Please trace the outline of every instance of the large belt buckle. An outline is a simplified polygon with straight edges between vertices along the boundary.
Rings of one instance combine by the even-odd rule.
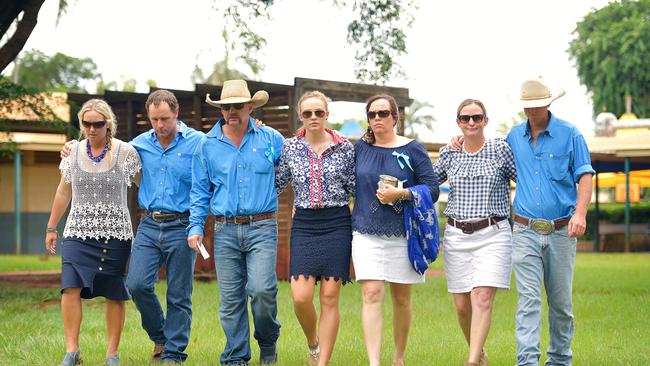
[[[460,224],[462,232],[465,234],[473,234],[474,231],[473,226],[471,222],[461,222]]]
[[[156,221],[161,221],[161,217],[163,214],[162,212],[158,211],[153,211],[151,215],[152,218]]]
[[[554,226],[553,221],[541,219],[531,219],[530,226],[533,230],[540,234],[547,235],[553,232],[554,230]]]

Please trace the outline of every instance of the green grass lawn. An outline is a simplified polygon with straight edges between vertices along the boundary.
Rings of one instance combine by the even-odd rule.
[[[61,258],[58,256],[52,256],[44,254],[42,255],[0,255],[0,272],[34,271],[40,271],[61,270]]]
[[[576,265],[574,296],[576,327],[573,345],[574,365],[650,365],[650,254],[579,254]],[[64,341],[57,289],[35,289],[0,286],[0,365],[57,365],[64,353]],[[444,278],[429,278],[427,283],[413,287],[414,316],[407,355],[407,365],[462,365],[466,358],[466,349]],[[187,365],[216,365],[225,342],[218,320],[217,284],[196,282],[194,289],[194,318]],[[344,286],[341,297],[341,325],[331,365],[365,365],[366,359],[360,320],[360,288],[358,284]],[[516,307],[516,294],[514,290],[497,292],[493,322],[486,348],[492,365],[513,365],[515,361],[514,314]],[[281,283],[278,296],[279,316],[282,326],[278,347],[280,365],[305,365],[307,357],[306,343],[293,312],[288,283]],[[84,301],[84,319],[82,324],[81,343],[86,365],[102,365],[105,350],[104,319],[104,302],[100,300]],[[129,301],[121,349],[122,365],[147,365],[152,345],[139,323],[139,313]],[[390,299],[386,299],[382,359],[383,364],[389,365],[392,355]],[[543,320],[542,351],[548,344],[547,321]],[[257,365],[258,349],[253,339],[253,365]],[[159,293],[164,292],[164,284],[159,284]]]

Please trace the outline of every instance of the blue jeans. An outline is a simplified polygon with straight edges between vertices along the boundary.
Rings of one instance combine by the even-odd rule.
[[[147,216],[139,224],[132,251],[129,272],[127,278],[127,287],[137,308],[141,315],[142,326],[154,343],[164,345],[163,360],[184,361],[187,357],[185,350],[189,342],[192,314],[192,293],[195,253],[187,244],[187,234],[188,218],[183,218],[168,222],[160,223]],[[167,306],[167,316],[164,312],[154,289],[161,263],[166,267],[167,290],[166,294]]]
[[[513,262],[518,293],[518,307],[516,315],[517,365],[538,365],[540,354],[541,317],[542,301],[542,280],[546,291],[549,312],[548,316],[550,335],[550,341],[547,351],[548,358],[545,365],[572,365],[571,341],[574,331],[574,321],[572,301],[572,288],[577,238],[568,238],[568,231],[566,227],[547,235],[540,234],[522,224],[515,223],[513,229]]]
[[[242,363],[247,364],[251,357],[249,323],[247,308],[250,296],[254,327],[254,336],[258,343],[262,360],[267,361],[273,360],[276,354],[275,345],[279,336],[280,324],[277,318],[277,287],[276,268],[277,246],[277,220],[273,218],[252,222],[248,224],[239,224],[216,222],[214,233],[215,240],[214,251],[220,299],[219,316],[227,341],[220,359],[221,364],[233,364]]]

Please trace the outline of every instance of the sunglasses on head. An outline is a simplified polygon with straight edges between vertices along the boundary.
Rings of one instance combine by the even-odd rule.
[[[85,128],[89,128],[93,127],[96,129],[100,129],[104,127],[106,125],[107,121],[105,120],[101,121],[92,122],[86,121],[82,121],[82,126]]]
[[[484,118],[484,114],[476,114],[474,115],[460,115],[456,118],[462,123],[467,123],[471,120],[470,119],[474,121],[474,123],[478,123],[482,122]]]
[[[386,118],[391,115],[391,111],[387,110],[381,110],[379,111],[371,111],[367,112],[368,121],[369,120],[373,119],[377,116],[379,116],[381,118]]]
[[[319,118],[321,118],[325,116],[325,111],[323,110],[306,110],[301,113],[302,118],[306,119],[310,118],[314,115]]]
[[[242,110],[245,104],[243,103],[235,103],[233,104],[222,104],[221,107],[222,110],[227,111],[233,108],[236,110]]]

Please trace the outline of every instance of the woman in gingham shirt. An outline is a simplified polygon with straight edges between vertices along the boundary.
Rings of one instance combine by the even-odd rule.
[[[497,288],[509,288],[511,265],[512,238],[510,225],[507,219],[510,213],[510,180],[516,180],[516,170],[512,151],[504,139],[486,139],[483,131],[488,122],[486,110],[482,102],[467,98],[458,107],[456,123],[463,132],[462,150],[455,150],[445,147],[441,148],[439,159],[434,165],[434,170],[439,182],[448,181],[450,189],[448,200],[444,213],[448,220],[444,235],[443,252],[449,292],[452,293],[460,325],[469,346],[469,355],[465,366],[487,365],[487,355],[483,348],[490,326],[493,301]]]

